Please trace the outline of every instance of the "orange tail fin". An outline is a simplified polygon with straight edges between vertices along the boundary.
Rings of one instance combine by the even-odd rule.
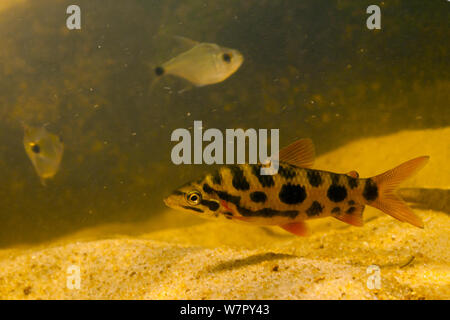
[[[367,201],[367,204],[380,210],[403,222],[407,222],[420,228],[424,227],[422,220],[417,216],[414,213],[401,198],[397,197],[394,193],[399,184],[410,177],[423,167],[429,161],[429,156],[423,156],[408,161],[384,173],[373,177],[366,181],[366,186],[363,195]],[[371,186],[370,180],[373,181]]]

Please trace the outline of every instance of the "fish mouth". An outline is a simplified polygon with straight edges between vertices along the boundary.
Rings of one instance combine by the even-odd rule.
[[[167,197],[163,199],[163,201],[167,207],[168,207],[172,209],[179,210],[179,206],[176,200],[177,199],[172,199],[169,197]]]

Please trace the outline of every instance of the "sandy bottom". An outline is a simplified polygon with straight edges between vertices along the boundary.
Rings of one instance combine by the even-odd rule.
[[[450,173],[448,161],[450,157],[450,128],[445,129],[402,132],[394,135],[360,140],[317,158],[316,168],[345,173],[356,168],[362,177],[380,173],[416,156],[427,154],[431,156],[429,164],[416,176],[404,184],[405,199],[419,201],[413,207],[426,223],[423,230],[400,222],[370,207],[365,209],[365,226],[360,228],[349,226],[332,218],[311,221],[312,236],[305,238],[295,237],[278,228],[255,227],[238,224],[203,221],[187,214],[169,211],[145,224],[106,226],[85,231],[40,247],[2,250],[0,254],[0,298],[13,299],[450,299]],[[76,274],[71,276],[69,266],[79,266],[79,289],[70,285],[77,284]],[[155,230],[155,226],[164,226],[163,230],[149,232],[144,230]],[[374,269],[380,272],[368,273],[368,267]],[[373,281],[378,273],[380,282]]]

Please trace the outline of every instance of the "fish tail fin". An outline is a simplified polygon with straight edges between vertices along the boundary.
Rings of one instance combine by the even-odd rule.
[[[429,161],[429,156],[422,156],[408,161],[390,170],[366,180],[366,184],[364,189],[363,196],[367,201],[367,204],[380,210],[403,222],[407,222],[420,228],[424,227],[422,220],[414,213],[402,199],[395,195],[395,191],[400,184],[421,169]]]

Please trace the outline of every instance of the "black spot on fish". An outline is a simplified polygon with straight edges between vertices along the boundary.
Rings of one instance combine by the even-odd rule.
[[[233,216],[233,213],[228,211],[224,213],[226,216]]]
[[[32,151],[37,154],[40,153],[40,146],[37,144],[33,144],[33,146],[31,148]]]
[[[210,194],[214,192],[214,191],[209,185],[205,183],[204,185],[203,183],[203,190],[205,193]]]
[[[222,178],[220,174],[219,170],[217,170],[213,173],[212,178],[212,180],[214,184],[216,184],[220,185],[222,182]]]
[[[286,166],[280,166],[278,172],[279,175],[287,179],[291,179],[295,177],[296,176],[296,172],[295,171],[292,167]]]
[[[239,206],[241,198],[239,196],[235,196],[231,195],[226,192],[222,191],[216,191],[216,192],[219,197],[219,198],[223,200],[234,204],[237,206]]]
[[[222,56],[222,58],[225,62],[230,63],[231,61],[231,55],[227,53],[224,53]]]
[[[187,206],[181,206],[185,209],[186,209],[194,211],[203,213],[204,211],[201,209],[193,207]]]
[[[351,200],[347,202],[349,203],[347,204],[351,205],[355,205],[355,201]]]
[[[375,200],[378,196],[378,188],[376,184],[373,180],[369,178],[369,179],[366,180],[365,185],[363,192],[363,195],[366,200],[371,201]]]
[[[352,177],[347,175],[347,177],[348,183],[350,188],[353,189],[357,187],[359,183],[357,178]]]
[[[256,176],[262,187],[271,187],[275,185],[274,180],[272,175],[262,175],[260,174],[260,170],[262,166],[259,164],[254,164],[256,165],[251,165],[252,171],[252,173]]]
[[[304,187],[299,185],[293,184],[288,183],[283,185],[280,192],[279,193],[279,198],[283,203],[290,204],[298,204],[303,202],[306,198],[306,192]]]
[[[268,218],[276,216],[279,216],[293,218],[297,217],[298,213],[298,211],[294,210],[281,211],[270,208],[264,208],[259,210],[253,211],[249,209],[242,207],[238,206],[237,209],[242,216],[249,217],[264,217]]]
[[[156,75],[159,76],[163,75],[165,71],[164,68],[159,66],[160,67],[156,67],[155,70],[154,69]]]
[[[338,202],[342,201],[346,198],[347,194],[347,191],[345,187],[340,185],[332,184],[328,189],[327,193],[327,197],[332,201],[334,202]]]
[[[239,166],[235,165],[233,166],[229,166],[230,169],[233,177],[232,179],[232,183],[233,187],[237,190],[241,190],[246,191],[244,190],[249,190],[250,186],[244,175],[244,172]]]
[[[264,192],[258,191],[250,193],[250,198],[253,202],[260,203],[260,202],[262,203],[266,201],[267,200],[267,196]]]
[[[203,200],[199,203],[209,208],[212,211],[217,211],[220,206],[216,201]]]
[[[338,207],[334,207],[331,211],[331,212],[336,214],[339,213],[340,213],[340,208]]]
[[[353,207],[351,207],[347,210],[346,211],[347,214],[351,214],[355,212],[356,208],[352,206]]]
[[[319,187],[322,183],[322,180],[320,172],[311,170],[308,170],[307,173],[307,177],[309,182],[311,186],[315,187]]]
[[[306,210],[307,215],[310,216],[314,216],[318,215],[323,211],[323,207],[319,202],[315,201],[314,200],[310,207]]]

